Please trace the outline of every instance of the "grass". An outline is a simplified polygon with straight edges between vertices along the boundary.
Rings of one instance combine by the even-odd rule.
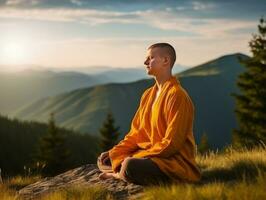
[[[223,200],[227,199],[234,200],[249,200],[266,199],[265,185],[266,183],[266,175],[262,176],[259,176],[255,183],[249,183],[245,181],[241,181],[234,184],[228,184],[224,182],[214,182],[202,185],[174,185],[160,188],[156,187],[147,189],[142,199],[145,200],[161,199],[157,197],[162,197],[162,199],[167,200],[181,199],[192,200]]]
[[[177,199],[196,200],[214,200],[212,199],[223,200],[229,199],[236,200],[245,200],[266,199],[265,184],[266,186],[266,148],[260,148],[250,150],[244,149],[236,150],[229,148],[223,152],[210,152],[202,156],[197,156],[197,162],[202,171],[202,179],[199,183],[193,184],[178,184],[155,186],[146,187],[143,194],[139,199],[146,200],[160,199],[171,200]],[[98,186],[96,187],[75,187],[58,190],[43,197],[41,200],[63,200],[67,199],[71,200],[86,199],[101,199],[110,200],[114,199],[111,194],[104,189]],[[0,185],[0,199],[12,200],[17,199],[15,191],[21,188],[40,179],[40,177],[15,177],[4,181],[4,185]]]
[[[76,186],[72,186],[74,187],[64,188],[60,189],[42,197],[40,200],[95,200],[113,200],[112,194],[100,186],[88,187]],[[28,185],[36,182],[40,180],[42,176],[27,176],[23,177],[21,176],[17,176],[15,177],[9,178],[5,180],[3,184],[0,184],[0,199],[3,200],[18,200],[22,199],[17,196],[17,191],[22,188]]]
[[[15,176],[17,177],[12,177],[4,180],[3,184],[0,184],[0,199],[7,200],[13,200],[18,199],[16,192],[20,189],[26,186],[39,180],[40,180],[41,177],[39,176],[24,176],[26,177],[19,176]]]
[[[17,190],[18,190],[28,185],[36,182],[41,179],[41,176],[23,176],[25,177],[20,176],[16,176],[14,177],[8,178],[8,179],[4,181],[5,186],[10,189]]]
[[[100,186],[89,187],[81,186],[72,186],[74,187],[64,188],[60,189],[43,196],[37,199],[42,200],[104,200],[113,200],[113,197],[110,192],[109,192]],[[5,182],[4,184],[0,185],[0,199],[3,200],[18,200],[22,199],[17,196],[17,190],[14,188],[20,188],[16,186],[18,185],[20,186],[32,183],[36,181],[36,177],[25,177],[27,178],[19,177],[15,177]]]
[[[174,184],[162,187],[155,186],[146,188],[142,200],[150,200],[161,199],[157,197],[160,197],[165,200],[183,199],[190,200],[224,200],[228,199],[237,200],[249,200],[266,199],[266,193],[265,189],[266,181],[266,149],[261,147],[256,149],[250,150],[244,149],[236,150],[229,148],[222,153],[216,152],[210,152],[202,156],[197,156],[197,162],[202,171],[202,180],[196,184]]]
[[[47,195],[40,199],[43,200],[104,200],[102,199],[109,200],[113,200],[113,199],[112,195],[101,187],[97,186],[91,187],[84,187],[78,186],[76,187],[67,188],[60,190],[56,191],[48,195]]]

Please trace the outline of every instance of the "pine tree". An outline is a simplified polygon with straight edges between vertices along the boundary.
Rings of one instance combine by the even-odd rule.
[[[199,153],[203,154],[209,151],[210,148],[208,140],[207,133],[206,135],[205,131],[201,137],[200,144],[199,144],[197,149]]]
[[[115,121],[113,116],[111,112],[112,111],[109,111],[105,120],[103,123],[103,125],[100,129],[101,138],[100,143],[100,147],[102,151],[106,151],[112,148],[117,142],[119,134],[118,129],[119,131],[119,127],[115,127]]]
[[[65,145],[65,141],[66,139],[64,135],[60,132],[56,126],[54,119],[54,113],[51,113],[50,116],[47,133],[40,139],[39,144],[39,148],[37,154],[37,160],[41,162],[41,164],[45,166],[44,167],[42,172],[46,175],[55,175],[59,173],[64,171],[67,167],[68,165],[68,161],[67,159],[70,153],[67,149]]]
[[[238,79],[237,84],[240,90],[241,94],[232,94],[236,99],[236,108],[235,110],[237,117],[239,125],[239,129],[233,129],[233,146],[238,147],[244,146],[248,148],[251,148],[263,143],[266,144],[266,86],[265,88],[266,80],[266,22],[262,17],[258,26],[258,33],[253,35],[253,37],[249,44],[252,53],[252,57],[244,60],[239,60],[245,65],[246,69],[243,73],[239,75]]]

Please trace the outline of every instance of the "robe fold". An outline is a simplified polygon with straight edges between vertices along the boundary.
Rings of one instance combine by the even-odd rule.
[[[162,172],[163,172],[174,181],[182,179],[181,180],[192,182],[200,180],[201,174],[199,169],[195,161],[195,142],[193,134],[194,108],[193,102],[185,90],[181,85],[179,80],[172,75],[163,85],[160,93],[155,102],[156,93],[158,89],[156,83],[151,87],[146,89],[141,97],[139,106],[133,118],[129,132],[126,135],[119,143],[109,150],[109,154],[113,171],[118,172],[124,159],[127,157],[141,158],[148,157],[158,165]]]

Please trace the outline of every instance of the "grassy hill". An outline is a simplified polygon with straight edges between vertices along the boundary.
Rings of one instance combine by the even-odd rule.
[[[223,56],[178,74],[181,80],[182,85],[186,88],[193,100],[196,110],[195,109],[196,114],[194,128],[196,138],[198,142],[204,131],[208,135],[208,139],[214,148],[221,148],[231,142],[231,135],[232,129],[237,127],[236,117],[234,112],[235,104],[235,99],[229,94],[239,91],[236,85],[237,76],[244,71],[244,67],[239,62],[238,58],[246,59],[248,57],[242,54],[233,54],[231,55]]]
[[[4,72],[0,73],[0,96],[1,100],[0,105],[0,109],[2,114],[9,114],[13,111],[24,105],[32,102],[44,97],[51,96],[68,91],[70,91],[78,88],[87,87],[101,83],[103,81],[98,77],[91,76],[80,73],[74,72],[64,72],[58,73],[51,71],[46,71],[26,70],[18,73],[12,73]]]
[[[23,108],[15,113],[16,117],[28,120],[34,119],[40,121],[46,121],[49,114],[52,111],[56,113],[56,119],[60,125],[78,130],[82,132],[88,132],[98,134],[98,131],[102,124],[108,110],[112,111],[118,125],[121,125],[122,131],[125,131],[130,123],[132,115],[134,114],[138,105],[140,96],[148,85],[152,85],[152,80],[143,80],[125,84],[119,84],[115,83],[96,86],[94,87],[76,90],[53,97],[48,97],[35,102]]]
[[[0,71],[0,98],[1,96],[0,109],[1,113],[11,115],[13,111],[25,105],[33,102],[41,98],[52,96],[77,89],[90,87],[95,85],[113,82],[128,82],[147,77],[144,70],[140,68],[120,68],[122,69],[108,67],[102,68],[93,67],[91,68],[76,68],[81,72],[75,71],[75,68],[64,71],[53,71],[45,68],[40,70],[28,69],[18,72],[8,72]]]
[[[14,113],[16,117],[29,120],[46,121],[52,111],[56,113],[56,118],[59,124],[68,128],[73,128],[82,132],[89,132],[97,135],[108,110],[113,112],[116,122],[121,128],[121,138],[126,134],[129,128],[131,120],[136,110],[142,93],[146,89],[154,84],[154,79],[144,79],[133,83],[113,84],[105,84],[87,88],[79,89],[56,96],[40,99],[31,104],[25,106]],[[239,62],[238,58],[248,58],[241,53],[223,56],[175,75],[180,79],[181,84],[189,93],[195,105],[196,110],[194,132],[197,142],[203,133],[207,133],[212,148],[221,148],[230,143],[232,129],[236,127],[236,121],[234,113],[234,100],[229,94],[237,91],[236,83],[236,79],[239,73],[243,72],[244,68]]]

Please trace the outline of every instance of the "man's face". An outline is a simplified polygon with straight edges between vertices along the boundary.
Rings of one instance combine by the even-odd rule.
[[[151,48],[153,49],[148,49],[146,59],[144,62],[144,65],[146,65],[147,72],[150,76],[151,75],[157,76],[155,75],[159,74],[163,67],[163,59],[161,55],[160,48]]]

